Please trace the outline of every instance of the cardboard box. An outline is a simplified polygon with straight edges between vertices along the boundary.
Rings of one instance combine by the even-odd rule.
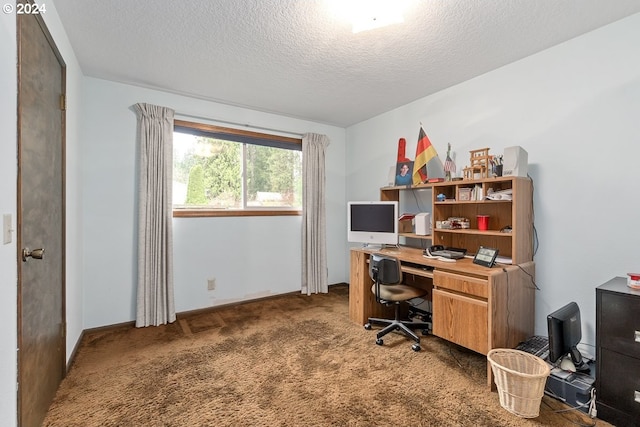
[[[399,233],[412,233],[413,231],[413,218],[406,218],[404,219],[400,219],[399,222]]]

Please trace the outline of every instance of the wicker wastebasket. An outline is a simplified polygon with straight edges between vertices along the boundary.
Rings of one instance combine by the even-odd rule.
[[[547,378],[550,373],[549,365],[542,359],[529,353],[513,349],[493,349],[488,352],[487,356],[492,368],[501,406],[515,415],[526,418],[534,418],[538,416]]]

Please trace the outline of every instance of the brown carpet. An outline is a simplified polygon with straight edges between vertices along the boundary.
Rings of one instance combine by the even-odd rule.
[[[384,346],[375,345],[375,332],[348,321],[348,289],[346,285],[336,285],[326,294],[310,296],[290,295],[249,303],[183,318],[171,325],[139,329],[126,327],[84,335],[72,367],[60,387],[44,422],[45,426],[412,426],[547,426],[594,425],[594,420],[577,411],[553,412],[568,408],[555,399],[544,396],[538,419],[524,419],[511,414],[500,406],[497,392],[490,392],[486,386],[486,358],[432,336],[422,338],[422,351],[417,353],[410,350],[411,342],[397,334],[386,337]],[[597,426],[610,426],[598,419]]]

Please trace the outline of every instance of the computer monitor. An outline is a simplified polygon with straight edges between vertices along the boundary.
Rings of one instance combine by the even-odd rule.
[[[584,367],[583,359],[581,354],[577,347],[581,340],[581,320],[579,307],[575,302],[571,302],[546,316],[547,320],[549,343],[549,361],[553,363],[569,355],[574,365],[577,370]]]
[[[398,224],[398,201],[350,201],[348,205],[347,217],[348,223],[348,241],[374,245],[397,245],[399,233]]]

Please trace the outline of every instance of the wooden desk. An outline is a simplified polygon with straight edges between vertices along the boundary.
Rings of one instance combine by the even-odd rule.
[[[372,283],[368,271],[368,261],[370,253],[380,253],[398,258],[403,263],[410,263],[434,268],[430,271],[404,265],[402,269],[406,278],[413,275],[432,279],[433,292],[432,299],[433,334],[484,355],[494,348],[514,348],[521,342],[533,335],[535,308],[534,262],[528,262],[518,265],[496,266],[489,268],[477,265],[467,258],[452,263],[423,258],[421,249],[402,247],[377,250],[363,248],[351,248],[350,263],[349,313],[351,321],[364,325],[370,317],[387,317],[386,307],[376,302],[371,289]],[[492,386],[492,375],[490,365],[487,361],[487,385]]]

